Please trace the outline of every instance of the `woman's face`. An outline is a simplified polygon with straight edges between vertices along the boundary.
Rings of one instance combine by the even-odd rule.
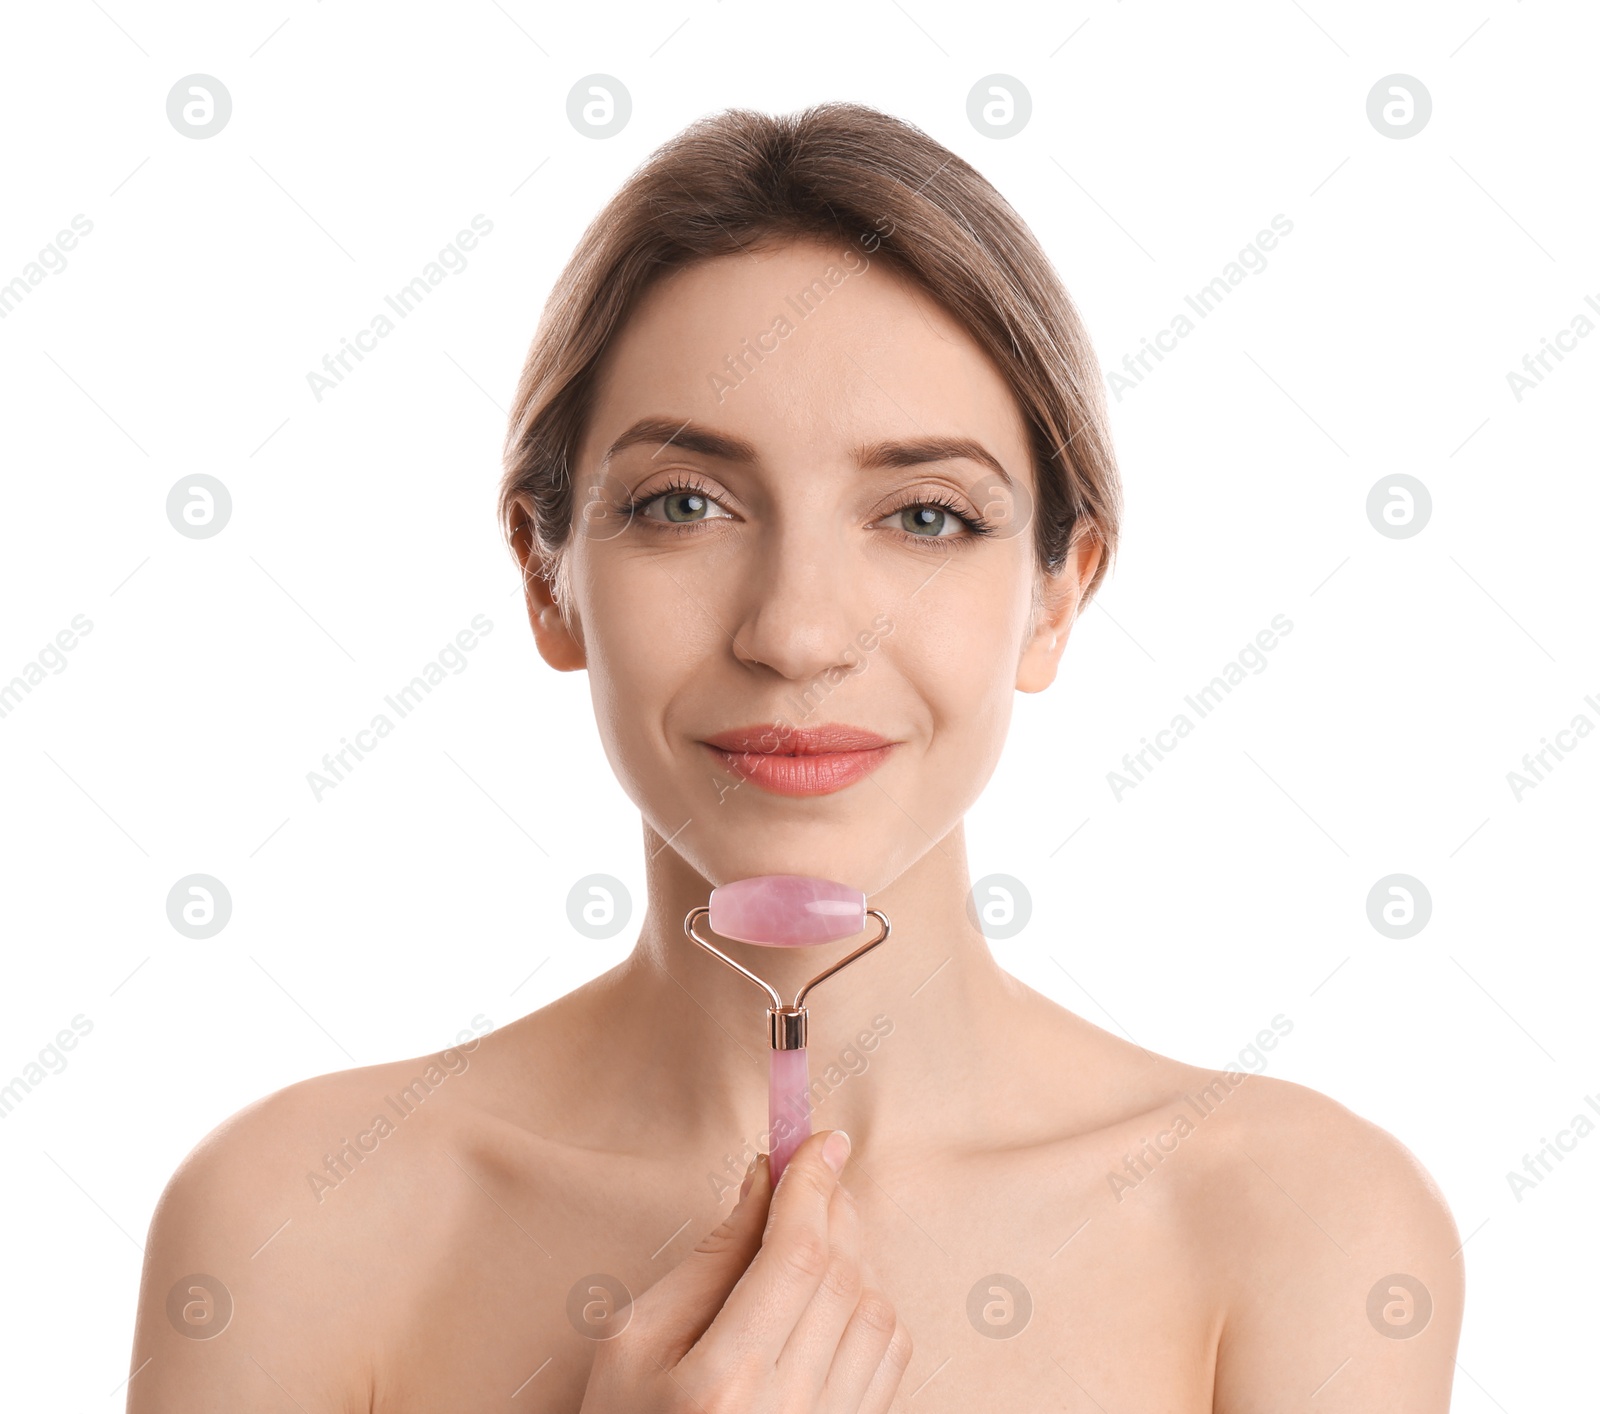
[[[654,830],[710,882],[790,871],[841,880],[872,894],[894,880],[958,823],[991,776],[1009,724],[1013,690],[1039,691],[1050,682],[1096,552],[1080,548],[1061,574],[1047,579],[1037,627],[1028,632],[1035,577],[1033,472],[1022,414],[1003,378],[959,325],[884,262],[841,243],[792,242],[702,263],[668,276],[648,293],[609,348],[575,467],[575,525],[568,551],[574,632],[569,634],[536,581],[529,602],[542,654],[556,667],[586,666],[603,744],[622,785]],[[855,727],[894,744],[886,749],[829,752],[799,767],[789,758],[807,730]],[[707,739],[749,727],[750,739],[709,745]]]

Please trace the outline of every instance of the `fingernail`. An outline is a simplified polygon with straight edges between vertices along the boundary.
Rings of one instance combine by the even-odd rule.
[[[823,1158],[836,1175],[841,1174],[851,1150],[851,1141],[848,1133],[842,1130],[835,1130],[830,1133],[823,1146]]]
[[[750,1164],[744,1177],[739,1195],[741,1200],[747,1196],[753,1184],[756,1168],[759,1162],[759,1154]]]

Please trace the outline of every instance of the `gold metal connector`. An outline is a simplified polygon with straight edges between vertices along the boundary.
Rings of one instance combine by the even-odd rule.
[[[868,915],[878,920],[881,929],[879,935],[814,977],[800,989],[792,1005],[785,1005],[781,996],[769,983],[722,951],[695,931],[695,923],[710,913],[708,904],[692,909],[684,920],[685,933],[693,942],[763,989],[772,1001],[768,1009],[770,1047],[779,1050],[801,1049],[806,1046],[808,1012],[803,1002],[811,989],[886,940],[891,930],[889,919],[880,910],[868,909]]]
[[[768,1008],[770,1045],[773,1049],[786,1050],[805,1048],[807,1042],[807,1008]]]

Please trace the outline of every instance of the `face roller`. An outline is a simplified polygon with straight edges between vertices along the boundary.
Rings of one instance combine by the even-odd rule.
[[[707,905],[693,908],[685,918],[684,929],[693,942],[763,989],[772,1001],[768,1009],[770,1052],[769,1089],[770,1158],[772,1182],[776,1183],[793,1152],[811,1134],[805,998],[811,989],[887,939],[892,925],[882,911],[866,908],[866,894],[835,882],[809,876],[779,874],[739,880],[713,889]],[[800,989],[792,1005],[785,1005],[779,993],[768,983],[695,932],[696,921],[708,916],[710,929],[721,937],[764,946],[788,947],[811,946],[854,936],[865,928],[869,914],[879,923],[879,935],[814,977]]]

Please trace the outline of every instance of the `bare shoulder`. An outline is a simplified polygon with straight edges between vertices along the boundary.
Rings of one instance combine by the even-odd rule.
[[[1463,1264],[1457,1227],[1437,1183],[1401,1140],[1317,1090],[1259,1074],[1208,1074],[1197,1127],[1213,1127],[1191,1196],[1199,1200],[1207,1259],[1221,1279],[1223,1319],[1217,1350],[1215,1408],[1221,1414],[1317,1400],[1318,1409],[1335,1412],[1387,1405],[1446,1412],[1464,1298]]]
[[[385,1293],[404,1289],[407,1270],[430,1262],[433,1230],[450,1220],[437,1186],[439,1164],[417,1160],[438,1153],[466,1090],[467,1053],[459,1047],[429,1056],[326,1074],[289,1085],[246,1106],[210,1131],[178,1165],[155,1207],[146,1247],[128,1389],[129,1414],[172,1414],[265,1402],[275,1386],[310,1414],[368,1411],[373,1383],[367,1360],[381,1342]],[[405,1242],[393,1241],[402,1214]]]
[[[1262,1172],[1271,1168],[1326,1205],[1329,1214],[1356,1226],[1424,1225],[1436,1236],[1455,1238],[1455,1227],[1441,1190],[1412,1152],[1395,1136],[1321,1092],[1299,1084],[1262,1075],[1226,1072],[1209,1077],[1231,1092],[1224,1117],[1229,1137],[1246,1163]]]

